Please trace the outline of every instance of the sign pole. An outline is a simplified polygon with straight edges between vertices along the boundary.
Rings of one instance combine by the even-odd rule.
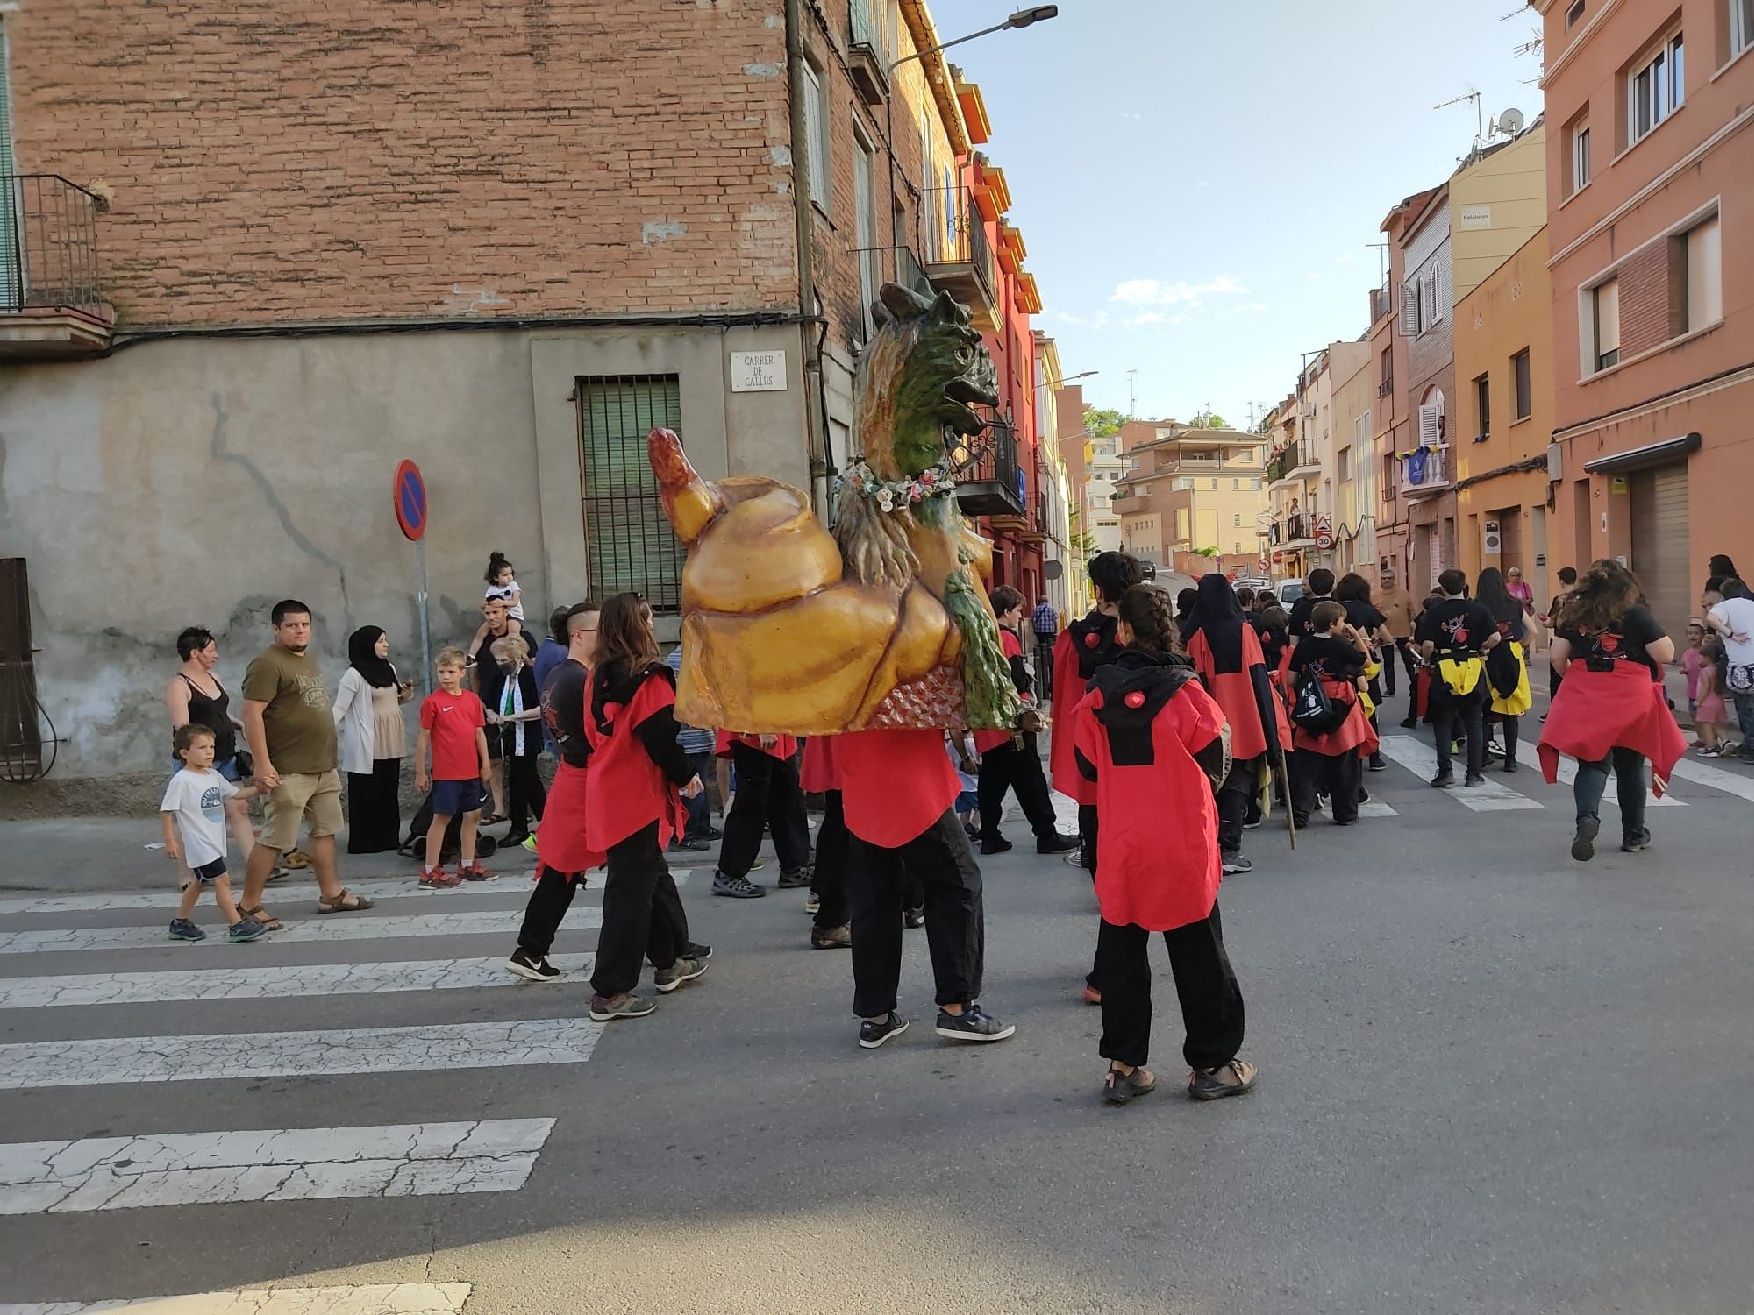
[[[433,693],[433,672],[430,629],[427,560],[425,543],[428,515],[427,489],[418,466],[412,460],[404,460],[397,465],[393,482],[393,508],[400,531],[416,546],[418,586],[416,596],[422,675],[421,684],[424,694]]]
[[[430,695],[433,691],[433,669],[431,649],[430,621],[428,603],[428,585],[427,556],[424,535],[416,543],[418,575],[417,607],[419,626],[423,694]]]

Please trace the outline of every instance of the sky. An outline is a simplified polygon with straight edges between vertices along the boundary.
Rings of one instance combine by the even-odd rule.
[[[1003,168],[1045,308],[1035,324],[1057,341],[1064,373],[1101,372],[1083,383],[1086,402],[1150,417],[1186,419],[1209,407],[1238,428],[1291,392],[1303,353],[1368,331],[1368,289],[1380,282],[1380,223],[1398,200],[1445,180],[1473,144],[1477,117],[1469,102],[1434,110],[1437,103],[1478,90],[1485,122],[1509,106],[1533,120],[1541,108],[1539,55],[1515,52],[1538,37],[1539,18],[1519,0],[1261,0],[1248,4],[1155,0],[1063,0],[1056,20],[993,34],[946,53],[982,90],[993,125],[988,160]],[[1003,20],[1019,0],[934,0],[931,13],[943,41]]]

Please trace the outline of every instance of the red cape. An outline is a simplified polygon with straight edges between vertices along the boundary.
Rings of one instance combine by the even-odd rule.
[[[1053,647],[1052,710],[1055,729],[1050,741],[1050,776],[1053,788],[1083,806],[1096,803],[1095,787],[1079,773],[1074,754],[1073,714],[1083,698],[1095,670],[1119,652],[1112,642],[1112,620],[1094,611],[1062,632]],[[1111,642],[1105,646],[1103,634],[1108,633]]]
[[[990,749],[1010,744],[1012,740],[1012,732],[1008,730],[983,730],[973,732],[973,740],[977,753],[985,754]],[[1002,651],[1008,666],[1011,659],[1023,656],[1021,643],[1016,634],[1006,627],[1000,627]]]
[[[587,711],[584,728],[592,744],[585,803],[586,827],[592,845],[608,849],[655,822],[659,825],[659,849],[684,830],[686,815],[677,792],[634,733],[645,720],[675,703],[675,691],[667,668],[660,666],[648,669],[628,704],[606,704],[601,711],[610,728],[606,733],[598,726],[596,716]]]
[[[1151,761],[1140,764],[1116,765],[1109,728],[1098,719],[1105,703],[1102,689],[1091,689],[1074,710],[1072,726],[1077,752],[1096,768],[1095,796],[1102,827],[1095,883],[1103,920],[1118,925],[1136,924],[1150,931],[1168,931],[1206,918],[1213,908],[1222,876],[1215,800],[1210,781],[1192,755],[1221,733],[1225,724],[1222,710],[1196,680],[1185,681],[1150,721]]]
[[[773,748],[763,748],[760,743],[760,736],[755,734],[734,733],[721,730],[715,732],[715,757],[730,758],[732,744],[739,743],[767,754],[782,761],[791,758],[798,750],[798,738],[788,734],[778,734]]]
[[[558,767],[536,835],[540,864],[566,874],[581,874],[606,863],[606,854],[591,847],[588,837],[588,768],[571,765],[563,760]],[[532,879],[540,876],[540,865],[532,875]]]
[[[877,729],[838,735],[835,752],[847,830],[864,841],[883,848],[896,849],[921,835],[944,815],[960,792],[959,779],[945,751],[943,731],[934,729]]]
[[[1665,792],[1672,770],[1685,751],[1685,739],[1667,705],[1662,686],[1653,681],[1646,666],[1630,661],[1617,661],[1606,671],[1591,671],[1582,660],[1571,663],[1552,702],[1537,747],[1545,779],[1550,783],[1557,780],[1558,759],[1561,753],[1582,762],[1599,762],[1615,748],[1630,748],[1645,757],[1652,765],[1652,791],[1659,796]]]
[[[1231,727],[1231,754],[1234,759],[1247,760],[1291,743],[1291,732],[1283,703],[1275,694],[1260,645],[1252,626],[1245,623],[1242,628],[1242,671],[1217,673],[1209,644],[1203,630],[1195,633],[1187,652],[1207,690],[1220,707]]]
[[[1381,745],[1378,734],[1371,726],[1352,682],[1342,679],[1324,678],[1323,684],[1331,700],[1349,702],[1351,706],[1345,721],[1336,729],[1320,736],[1313,735],[1298,726],[1293,729],[1293,744],[1295,748],[1335,757],[1355,750],[1363,758],[1377,753]]]
[[[800,787],[807,793],[824,793],[841,790],[833,736],[813,736],[805,740],[800,771]]]

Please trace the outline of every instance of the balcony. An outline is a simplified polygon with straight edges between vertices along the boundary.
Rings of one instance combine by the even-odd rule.
[[[995,262],[982,219],[965,188],[934,189],[935,204],[922,203],[922,213],[943,216],[944,228],[936,241],[925,244],[929,255],[924,271],[936,289],[947,292],[970,309],[974,328],[982,332],[996,332],[999,326]]]
[[[1289,444],[1267,462],[1265,476],[1269,488],[1295,480],[1300,480],[1320,473],[1320,467],[1312,451],[1307,451],[1300,441]]]
[[[94,194],[56,175],[0,175],[0,360],[92,355],[109,348],[114,317],[101,298],[96,251],[96,217],[104,203]]]
[[[1268,537],[1271,546],[1295,549],[1314,545],[1312,518],[1304,513],[1293,513],[1271,526]]]
[[[896,282],[914,291],[928,294],[932,291],[930,282],[913,250],[906,246],[896,247]]]
[[[1372,288],[1369,293],[1370,311],[1370,323],[1373,325],[1391,312],[1392,306],[1389,288],[1386,284],[1380,287]]]
[[[995,417],[988,420],[984,432],[977,438],[961,439],[951,455],[958,468],[956,493],[960,509],[968,516],[1024,518],[1026,510],[1026,490],[1024,474],[1018,463],[1016,433],[1008,421]]]
[[[1402,475],[1401,484],[1403,495],[1408,502],[1419,501],[1453,489],[1453,473],[1451,466],[1449,449],[1446,445],[1438,447],[1424,447],[1401,456]]]
[[[849,44],[847,59],[849,76],[861,100],[870,107],[882,104],[889,94],[889,69],[891,58],[885,38],[880,7],[873,4],[873,0],[848,0]]]
[[[1394,391],[1394,379],[1391,377],[1383,379],[1379,386],[1378,393],[1378,398],[1385,398],[1391,396]]]

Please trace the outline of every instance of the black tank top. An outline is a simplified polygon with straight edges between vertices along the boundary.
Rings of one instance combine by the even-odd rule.
[[[236,755],[235,729],[228,715],[229,696],[217,678],[213,678],[217,695],[211,697],[205,693],[185,674],[179,673],[189,690],[188,713],[190,723],[206,726],[213,730],[215,738],[214,763],[223,763]]]

